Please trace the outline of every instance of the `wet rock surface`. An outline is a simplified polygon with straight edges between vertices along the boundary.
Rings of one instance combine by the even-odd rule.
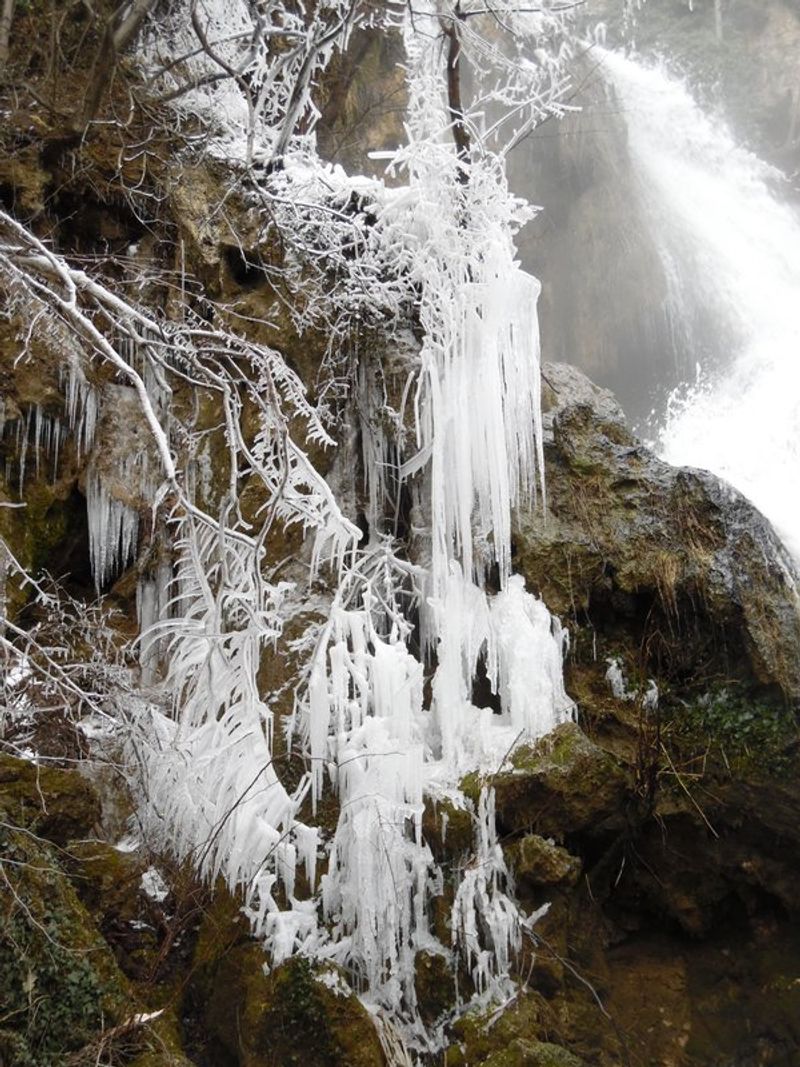
[[[516,566],[551,609],[579,627],[579,639],[590,637],[592,628],[636,645],[642,669],[685,679],[717,671],[725,677],[755,677],[760,683],[778,685],[789,701],[800,699],[800,606],[797,570],[769,524],[741,494],[706,471],[668,466],[632,436],[612,395],[592,384],[579,370],[564,364],[546,364],[543,370],[547,508],[516,517]]]

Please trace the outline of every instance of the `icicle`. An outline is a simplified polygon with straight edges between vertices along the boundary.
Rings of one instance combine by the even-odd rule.
[[[136,598],[137,614],[140,636],[140,653],[139,658],[142,682],[146,686],[152,684],[155,678],[162,649],[162,642],[157,631],[153,629],[159,623],[169,618],[170,612],[172,577],[172,565],[168,562],[160,562],[152,575],[141,575],[137,583]]]
[[[362,360],[358,387],[370,531],[383,535],[403,481],[419,502],[429,541],[419,566],[398,563],[380,537],[357,554],[358,533],[300,449],[265,422],[251,452],[274,496],[277,518],[299,524],[313,536],[311,575],[330,560],[341,579],[297,698],[293,736],[299,737],[309,769],[293,796],[281,784],[272,756],[272,712],[259,693],[263,649],[276,640],[288,615],[279,587],[265,582],[262,544],[193,518],[184,520],[170,616],[158,576],[139,585],[144,669],[159,641],[170,657],[165,688],[174,703],[174,721],[156,711],[138,756],[146,768],[143,797],[148,825],[181,856],[194,855],[203,874],[243,888],[253,929],[263,937],[273,966],[297,951],[327,957],[351,967],[373,999],[413,1028],[417,1020],[413,957],[432,942],[425,908],[444,878],[422,836],[423,797],[447,792],[464,805],[457,782],[467,770],[497,770],[518,740],[536,738],[572,713],[560,676],[565,636],[542,604],[511,573],[511,509],[531,505],[543,469],[539,403],[538,282],[518,269],[511,236],[527,212],[508,192],[501,161],[486,154],[471,165],[469,182],[460,182],[450,144],[437,136],[442,100],[426,92],[442,73],[439,49],[412,86],[410,128],[420,134],[405,155],[411,187],[398,195],[386,194],[375,231],[402,265],[424,336],[415,385],[407,398],[415,416],[416,453],[408,455],[400,426],[387,426],[382,384]],[[453,910],[453,942],[486,997],[506,987],[524,921],[511,899],[513,888],[495,832],[493,793],[484,791],[479,803],[475,857],[460,881]],[[99,574],[112,573],[131,550],[133,517],[120,513],[100,476],[89,482],[93,562]],[[297,818],[307,796],[314,812],[326,783],[338,792],[340,813],[317,900],[296,900],[297,863],[315,880],[318,837]],[[411,651],[410,599],[420,611],[423,649],[436,652],[431,709],[423,707],[423,663]],[[479,663],[500,699],[502,714],[471,703]],[[89,420],[90,393],[70,378],[72,423]],[[488,573],[496,573],[501,592],[492,598],[484,589]],[[270,488],[268,474],[279,466],[281,478]]]
[[[133,562],[138,544],[139,512],[109,494],[100,475],[94,468],[90,468],[86,477],[86,493],[90,557],[92,572],[99,592],[115,574]],[[131,470],[122,470],[121,478],[130,477]],[[126,465],[132,467],[136,460]]]
[[[491,612],[494,639],[497,651],[499,688],[503,711],[508,714],[514,732],[526,741],[536,740],[572,716],[575,706],[564,690],[563,674],[564,637],[559,622],[553,619],[543,602],[525,591],[523,578],[513,575],[505,589],[492,601]]]
[[[483,788],[480,795],[476,823],[475,852],[464,871],[453,902],[451,924],[453,948],[463,957],[479,994],[498,997],[511,991],[514,987],[508,976],[512,960],[519,950],[523,925],[526,921],[513,900],[513,883],[498,842],[495,824],[495,790]]]
[[[42,445],[42,422],[43,418],[42,414],[41,405],[37,403],[34,408],[34,447],[36,476],[38,480],[40,473],[40,456]]]
[[[65,436],[65,432],[60,420],[54,418],[53,443],[53,475],[52,479],[54,484],[58,478],[58,467],[63,436]]]
[[[83,371],[76,361],[70,360],[60,371],[61,384],[65,391],[65,410],[68,426],[74,437],[78,458],[90,451],[94,440],[98,413],[97,393],[87,380]]]
[[[23,494],[24,488],[27,452],[29,443],[32,409],[29,408],[24,420],[20,420],[18,430],[17,441],[19,449],[19,490],[20,498]]]

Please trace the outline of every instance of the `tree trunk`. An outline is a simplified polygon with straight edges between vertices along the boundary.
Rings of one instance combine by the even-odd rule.
[[[0,11],[0,68],[7,65],[9,53],[9,44],[11,28],[15,3],[15,0],[3,0],[2,7],[2,11]]]
[[[471,154],[471,139],[466,125],[461,94],[461,72],[460,65],[461,47],[459,34],[460,24],[464,17],[460,9],[460,4],[456,4],[453,21],[443,30],[448,39],[447,73],[448,108],[452,126],[453,136],[459,162],[458,179],[463,185],[468,179],[468,171]]]

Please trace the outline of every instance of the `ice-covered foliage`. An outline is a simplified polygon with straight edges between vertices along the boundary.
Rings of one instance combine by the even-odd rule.
[[[302,117],[308,126],[316,116],[311,90],[318,76],[336,51],[345,49],[355,26],[380,26],[387,20],[384,5],[361,0],[322,0],[312,5],[283,2],[257,5],[241,0],[184,0],[172,6],[168,16],[152,20],[144,52],[151,90],[186,114],[199,116],[205,126],[210,126],[228,152],[234,144],[250,163],[257,148],[274,160],[282,159]]]
[[[469,769],[496,769],[519,740],[538,737],[572,712],[561,678],[562,633],[547,611],[510,572],[510,520],[513,506],[532,504],[541,458],[536,281],[520,272],[514,257],[513,232],[526,216],[525,206],[509,196],[500,162],[493,156],[473,162],[468,182],[462,182],[441,106],[442,55],[408,31],[411,66],[410,145],[393,162],[409,176],[406,190],[386,198],[376,215],[387,239],[402,248],[423,334],[418,370],[405,396],[413,410],[414,436],[398,434],[390,441],[372,426],[365,452],[371,463],[394,458],[393,479],[412,483],[428,527],[419,570],[405,575],[385,547],[349,573],[317,646],[296,716],[316,777],[315,793],[323,784],[323,765],[338,788],[341,811],[323,891],[325,914],[333,926],[338,958],[366,977],[372,995],[398,1013],[414,1016],[413,953],[430,941],[425,903],[438,884],[431,856],[420,834],[423,792],[457,791],[459,778]],[[475,873],[467,872],[456,899],[455,934],[483,992],[506,979],[523,919],[506,890],[508,882],[494,834],[492,802],[484,798],[479,814]],[[436,655],[430,710],[423,707],[422,664],[409,652],[412,610],[420,614],[422,646]],[[370,521],[379,527],[392,502],[385,477],[370,470],[368,489]],[[502,715],[472,705],[472,686],[481,662],[501,701]],[[477,924],[490,930],[486,943],[465,948],[460,939],[472,942]],[[502,588],[494,597],[483,588],[490,570]],[[405,604],[391,593],[412,586]],[[357,606],[345,611],[341,595]]]
[[[559,111],[561,42],[542,52],[562,20],[506,2],[492,5],[491,19],[478,4],[414,3],[405,21],[409,84],[408,143],[393,157],[394,185],[351,177],[316,160],[309,137],[296,138],[297,118],[310,113],[312,80],[357,22],[379,17],[370,5],[344,2],[254,8],[234,0],[200,0],[151,32],[151,82],[207,122],[213,108],[231,140],[245,140],[242,196],[284,240],[281,281],[293,300],[288,314],[297,329],[321,327],[358,362],[357,327],[382,325],[398,345],[415,339],[399,410],[382,404],[382,369],[371,356],[338,382],[341,423],[359,420],[367,539],[310,461],[306,443],[333,446],[331,428],[281,356],[188,301],[168,314],[137,305],[73,266],[4,213],[0,213],[0,270],[40,330],[73,338],[64,417],[91,456],[87,484],[95,578],[102,587],[137,558],[141,677],[129,739],[144,827],[151,840],[243,892],[246,910],[274,965],[297,952],[344,964],[363,993],[425,1044],[416,1004],[413,957],[424,947],[463,960],[483,998],[505,992],[524,923],[495,833],[493,794],[484,789],[475,815],[476,846],[455,890],[452,946],[438,944],[428,924],[431,899],[443,891],[443,878],[421,829],[426,794],[470,807],[458,784],[465,773],[498,771],[518,741],[535,739],[573,713],[560,674],[566,635],[511,567],[511,511],[534,505],[543,480],[536,280],[519,269],[513,237],[531,210],[509,193],[495,133],[480,135],[481,100],[510,110],[516,124],[507,144],[532,120]],[[279,642],[303,592],[274,576],[267,546],[274,526],[301,526],[324,620],[294,650],[305,655],[291,723],[275,723],[264,656]],[[109,376],[137,402],[150,442],[114,472],[126,483],[127,496],[103,467],[101,403]],[[476,69],[474,93],[458,114],[449,98],[446,41],[454,36]],[[186,417],[185,397],[212,396],[218,416],[213,490],[199,467],[211,434]],[[509,32],[541,50],[509,60],[495,35]],[[337,825],[327,837],[315,822],[330,794],[336,797]],[[413,543],[398,542],[401,500],[411,501]],[[493,708],[473,703],[474,680],[483,673],[494,693]],[[304,762],[299,778],[283,772],[291,754]],[[482,97],[491,64],[501,88]],[[261,503],[244,516],[245,492]],[[453,146],[453,123],[470,133]]]

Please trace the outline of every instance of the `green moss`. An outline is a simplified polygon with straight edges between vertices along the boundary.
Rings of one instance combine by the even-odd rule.
[[[191,1067],[191,1061],[183,1054],[180,1028],[175,1007],[165,1008],[163,1014],[146,1026],[137,1036],[140,1051],[130,1063],[128,1067]]]
[[[554,1020],[551,1009],[543,997],[528,990],[517,997],[512,1007],[497,1017],[491,1009],[484,1012],[470,1012],[453,1025],[453,1042],[447,1051],[447,1067],[476,1067],[480,1065],[495,1067],[523,1067],[530,1064],[534,1067],[581,1067],[581,1060],[559,1046],[538,1040],[553,1030]]]
[[[455,1006],[456,996],[455,982],[450,960],[442,955],[425,952],[419,952],[415,961],[415,988],[420,1015],[427,1025],[432,1025]]]
[[[594,743],[573,723],[564,723],[534,745],[522,748],[512,755],[513,770],[495,775],[490,781],[495,790],[498,821],[506,832],[521,831],[556,837],[599,824],[608,819],[620,819],[629,788],[626,772],[614,757]]]
[[[380,1044],[369,1015],[335,970],[326,968],[340,988],[334,988],[320,980],[321,972],[307,960],[298,958],[282,966],[271,976],[267,1003],[256,1028],[258,1049],[270,1047],[272,1059],[262,1061],[292,1067],[382,1067],[383,1057]]]
[[[96,793],[87,780],[77,772],[50,767],[43,767],[0,753],[0,812],[4,813],[7,822],[24,828],[59,845],[63,845],[71,839],[87,836],[100,818],[100,804]]]
[[[459,784],[460,789],[466,798],[477,804],[479,799],[481,790],[486,783],[486,779],[477,772],[471,772],[463,778]]]
[[[137,854],[120,852],[111,845],[96,841],[70,842],[64,862],[80,899],[95,918],[100,930],[112,947],[119,965],[127,977],[133,980],[149,981],[162,965],[163,917],[160,907],[151,903],[140,891],[141,877],[146,865]]]
[[[529,834],[512,842],[504,849],[517,877],[532,885],[540,886],[575,885],[581,872],[581,861],[562,848],[539,835]]]
[[[534,771],[541,769],[544,764],[549,767],[568,768],[580,754],[584,736],[573,724],[566,724],[555,730],[533,746],[522,746],[515,751],[511,757],[512,766],[517,770]]]
[[[25,487],[24,507],[0,508],[0,536],[6,541],[18,562],[30,573],[37,573],[51,559],[54,549],[65,541],[70,525],[69,510],[53,488],[40,482],[34,482]],[[8,612],[12,619],[29,598],[30,588],[24,587],[18,575],[12,574],[7,582]],[[15,496],[0,488],[0,499],[16,500]]]
[[[788,777],[794,771],[796,760],[790,755],[800,738],[797,721],[793,711],[781,702],[750,698],[746,694],[723,689],[703,695],[693,702],[674,706],[667,710],[665,717],[673,743],[680,747],[702,751],[712,750],[733,774],[767,773],[770,778]]]
[[[4,1010],[3,1035],[0,1044],[9,1067],[55,1067],[64,1063],[67,1055],[94,1042],[102,1030],[120,1023],[129,1011],[129,991],[113,959],[50,848],[22,831],[0,830],[0,853],[4,886],[4,905],[0,919],[0,981]]]
[[[493,1054],[484,1061],[484,1067],[582,1067],[583,1061],[562,1047],[551,1043],[518,1039],[504,1049]]]
[[[262,946],[251,939],[237,900],[224,890],[218,890],[199,932],[184,1009],[193,1030],[192,1046],[212,1054],[215,1062],[254,1067],[382,1067],[383,1061],[380,1043],[370,1017],[341,975],[330,965],[323,969],[333,975],[325,979],[322,970],[303,958],[292,959],[266,975],[266,958]]]
[[[474,829],[472,812],[463,807],[459,807],[447,800],[436,800],[426,799],[422,823],[423,835],[437,859],[444,860],[448,858],[459,857],[472,850],[474,843]],[[478,785],[476,797],[479,793]]]

